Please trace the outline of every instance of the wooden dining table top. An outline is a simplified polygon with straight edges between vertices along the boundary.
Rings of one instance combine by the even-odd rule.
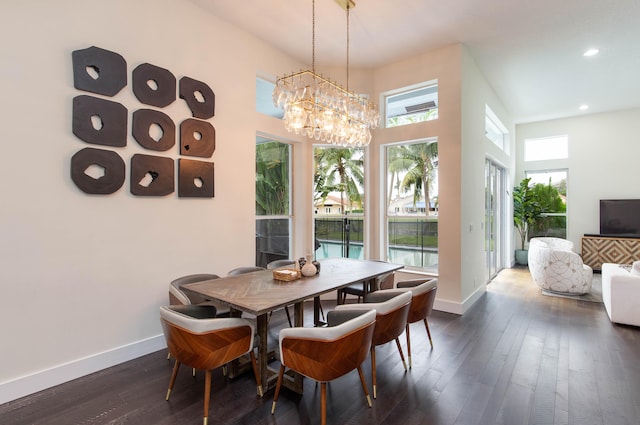
[[[262,315],[274,310],[331,292],[354,283],[365,281],[402,268],[403,265],[371,260],[361,260],[345,258],[330,258],[320,260],[320,273],[310,277],[305,277],[292,281],[282,281],[274,279],[272,270],[265,270],[193,283],[184,285],[184,289],[197,293],[208,299],[215,300],[241,311],[256,315]]]

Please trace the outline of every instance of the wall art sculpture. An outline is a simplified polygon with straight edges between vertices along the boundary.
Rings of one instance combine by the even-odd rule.
[[[162,112],[149,109],[141,109],[133,112],[132,123],[132,135],[141,146],[149,150],[166,151],[175,145],[176,132],[176,128],[174,123],[170,117]],[[161,134],[157,141],[151,134],[151,129],[154,124],[160,128]]]
[[[131,159],[130,186],[130,190],[133,195],[142,196],[164,196],[174,192],[174,183],[175,179],[174,166],[174,161],[170,158],[139,154],[135,154]]]
[[[195,197],[210,198],[214,197],[214,163],[193,160],[179,159],[178,197]]]
[[[180,154],[184,155],[210,158],[215,150],[215,128],[208,122],[195,119],[185,119],[180,126]]]
[[[125,174],[125,164],[121,157],[115,152],[106,150],[91,148],[84,148],[72,156],[71,163],[71,177],[77,187],[86,193],[91,194],[110,194],[116,192],[124,184]],[[92,166],[97,167],[100,172],[92,176],[89,172]]]
[[[143,63],[134,69],[132,75],[133,92],[137,99],[144,104],[160,107],[165,107],[172,103],[176,98],[176,80],[173,74],[169,70],[147,63]]]
[[[176,120],[164,112],[154,109],[133,107],[131,134],[141,148],[150,151],[166,152],[159,156],[135,153],[130,156],[129,185],[131,194],[144,197],[165,196],[176,192],[176,173],[179,198],[214,198],[214,163],[200,160],[190,160],[179,156],[211,158],[216,148],[215,129],[207,120],[215,116],[215,95],[210,85],[185,75],[177,82],[173,73],[167,69],[144,62],[131,70],[131,90],[139,102],[161,109],[172,104],[178,95],[185,102],[191,113],[191,117],[181,117]],[[88,95],[79,95],[73,98],[72,123],[72,133],[85,143],[118,148],[127,147],[128,125],[128,109],[118,102]],[[127,84],[128,73],[126,61],[120,54],[94,46],[72,52],[73,81],[76,89],[111,97],[119,93]],[[71,177],[76,186],[86,194],[112,194],[125,184],[126,168],[121,152],[86,147],[76,152],[71,159]],[[180,136],[179,150],[171,151]],[[176,123],[183,119],[177,134]]]
[[[209,86],[203,82],[185,76],[180,79],[179,84],[179,97],[185,101],[190,109],[194,118],[207,119],[213,117],[215,112],[215,94]]]
[[[87,143],[117,147],[122,147],[126,146],[127,140],[127,109],[119,103],[86,95],[80,95],[73,98],[72,132],[79,138]]]
[[[125,59],[120,55],[114,52],[92,46],[85,49],[72,51],[72,56],[74,87],[80,90],[87,91],[107,96],[113,96],[126,86],[127,82],[127,67]]]

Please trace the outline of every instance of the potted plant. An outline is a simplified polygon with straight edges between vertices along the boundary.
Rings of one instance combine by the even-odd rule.
[[[514,224],[520,235],[520,249],[515,249],[515,258],[517,263],[521,265],[528,265],[528,251],[525,246],[528,240],[529,229],[534,226],[541,216],[541,207],[536,195],[530,186],[530,182],[531,178],[524,178],[518,186],[514,187],[513,194],[514,209],[513,214]]]

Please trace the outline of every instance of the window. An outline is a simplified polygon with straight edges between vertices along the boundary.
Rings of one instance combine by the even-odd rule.
[[[528,139],[524,139],[524,161],[534,161],[560,159],[564,159],[568,158],[568,135],[560,135],[551,137]]]
[[[566,226],[567,222],[567,170],[548,170],[546,171],[527,171],[525,176],[531,178],[530,184],[542,209],[542,216],[530,232],[530,238],[538,236],[549,236],[562,238],[566,238],[567,232]]]
[[[275,86],[274,83],[258,77],[256,79],[256,111],[268,115],[281,119],[283,118],[284,112],[281,108],[277,108],[274,104],[272,97],[273,90]]]
[[[291,218],[290,207],[291,203],[290,194],[291,168],[290,164],[291,152],[291,146],[287,144],[257,136],[256,141],[256,264],[263,267],[273,260],[289,258]]]
[[[316,258],[344,257],[360,259],[364,259],[364,205],[363,201],[364,191],[364,150],[359,148],[314,147],[314,186],[315,234],[316,239],[320,244],[316,251]]]
[[[437,119],[438,117],[438,85],[432,81],[432,82],[422,84],[388,92],[385,96],[385,125],[387,128],[399,126]]]
[[[486,137],[502,150],[506,151],[507,144],[507,140],[508,132],[506,128],[491,109],[490,109],[488,105],[485,105],[485,133]]]
[[[386,146],[386,172],[387,176],[386,193],[387,261],[411,267],[426,269],[437,273],[438,255],[438,146],[436,138],[417,142]]]

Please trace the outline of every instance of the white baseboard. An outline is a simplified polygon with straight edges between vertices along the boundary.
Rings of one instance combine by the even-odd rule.
[[[462,315],[470,309],[486,291],[486,285],[482,285],[474,291],[470,296],[465,299],[462,303],[446,300],[441,299],[437,297],[434,303],[434,309],[440,311],[451,313],[459,315]]]
[[[28,375],[0,383],[0,404],[8,402],[78,378],[142,356],[162,349],[166,347],[165,337],[161,334],[153,337],[79,359]]]

